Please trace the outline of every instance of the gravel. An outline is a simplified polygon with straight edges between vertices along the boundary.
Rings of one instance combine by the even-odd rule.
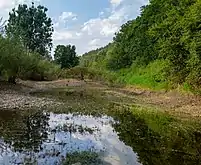
[[[0,89],[0,109],[16,109],[35,108],[39,108],[57,106],[61,105],[64,103],[58,101],[51,98],[41,97],[33,96],[29,94],[29,92],[34,90],[30,88],[25,88],[18,90],[9,86],[9,89],[8,86],[4,86],[4,88]]]

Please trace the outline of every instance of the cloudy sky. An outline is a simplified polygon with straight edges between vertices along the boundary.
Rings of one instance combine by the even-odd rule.
[[[72,44],[76,45],[78,55],[88,51],[105,45],[113,39],[114,33],[118,30],[121,25],[127,21],[136,17],[140,12],[140,7],[148,3],[148,0],[34,0],[37,5],[40,4],[45,6],[49,9],[48,14],[52,19],[54,24],[54,32],[53,39],[54,45],[61,44]],[[29,3],[33,0],[0,0],[0,16],[7,20],[8,16],[8,12],[15,6],[20,3]]]

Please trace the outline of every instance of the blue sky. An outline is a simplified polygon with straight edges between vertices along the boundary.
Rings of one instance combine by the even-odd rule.
[[[134,19],[140,12],[140,7],[147,4],[149,0],[34,0],[34,2],[45,6],[49,9],[48,16],[52,18],[54,25],[54,30],[53,41],[54,47],[59,44],[63,44],[65,45],[69,44],[73,44],[77,47],[77,52],[79,55],[91,50],[105,45],[112,41],[115,32],[117,32],[122,24],[131,19]],[[4,0],[0,0],[0,17],[2,16],[7,19],[9,11],[15,6],[20,3],[29,3],[33,1],[33,0]]]

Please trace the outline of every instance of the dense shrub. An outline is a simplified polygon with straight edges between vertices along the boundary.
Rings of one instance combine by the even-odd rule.
[[[36,53],[31,53],[25,50],[23,46],[21,46],[17,40],[13,39],[6,38],[0,37],[0,63],[1,77],[11,82],[11,83],[15,83],[16,78],[26,79],[37,80],[52,80],[57,78],[57,72],[59,72],[59,66],[45,59],[38,54]]]

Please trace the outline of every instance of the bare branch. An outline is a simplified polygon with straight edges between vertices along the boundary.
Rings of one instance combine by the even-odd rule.
[[[0,34],[4,33],[6,21],[3,21],[3,17],[1,17],[0,20]]]

